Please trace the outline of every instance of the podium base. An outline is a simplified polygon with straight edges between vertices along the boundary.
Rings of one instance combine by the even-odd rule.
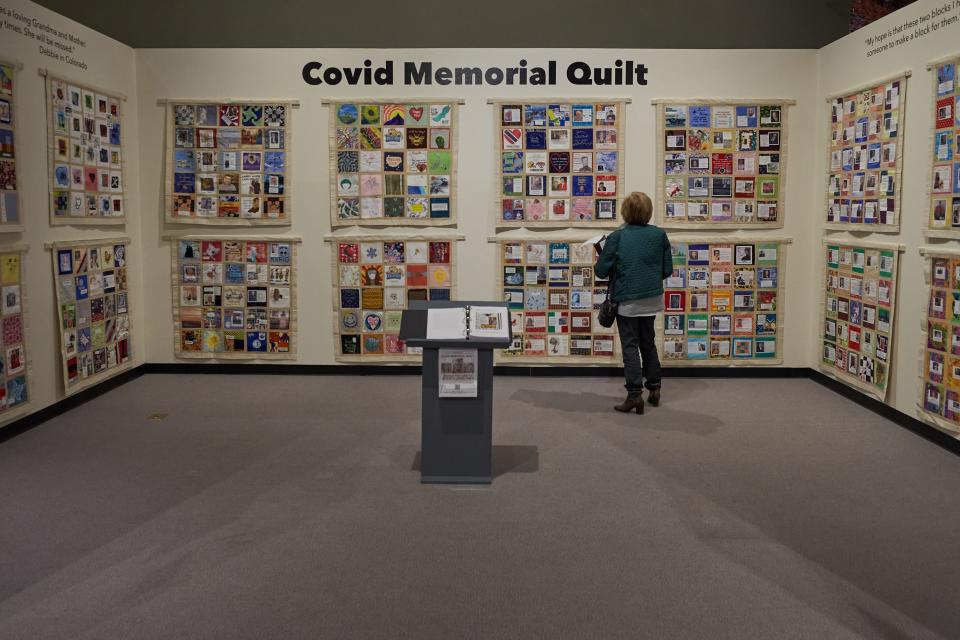
[[[427,476],[421,475],[421,484],[491,484],[493,479],[489,476]]]

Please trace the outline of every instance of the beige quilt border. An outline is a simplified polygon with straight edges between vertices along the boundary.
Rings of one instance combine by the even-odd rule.
[[[377,363],[402,365],[407,364],[419,364],[422,360],[422,354],[341,354],[340,309],[339,258],[337,243],[344,242],[388,242],[398,240],[417,242],[447,241],[451,244],[450,271],[451,281],[450,294],[451,300],[458,300],[458,264],[459,252],[458,243],[465,240],[465,236],[458,234],[449,234],[436,233],[429,229],[420,229],[407,227],[402,233],[391,233],[387,231],[374,231],[360,230],[347,234],[335,233],[324,236],[324,242],[330,244],[331,299],[331,317],[334,341],[333,345],[334,359],[337,363],[350,364]],[[355,335],[362,336],[362,332]]]
[[[163,182],[165,190],[161,196],[161,217],[166,223],[182,225],[220,227],[288,227],[292,226],[293,204],[292,180],[294,156],[293,151],[293,111],[299,108],[299,101],[288,99],[224,99],[220,100],[208,98],[181,99],[160,98],[157,103],[164,106],[165,113]],[[176,104],[207,105],[232,104],[285,105],[287,113],[287,120],[284,126],[284,146],[285,158],[284,181],[284,217],[280,219],[212,218],[199,217],[181,218],[173,215],[172,211],[175,195],[173,191],[174,157],[176,149],[174,142],[175,119],[173,111]]]
[[[792,237],[749,235],[741,235],[714,235],[690,237],[675,235],[673,238],[686,244],[696,243],[703,244],[778,244],[777,259],[777,328],[775,336],[776,358],[759,358],[755,357],[738,359],[732,357],[720,359],[692,359],[688,358],[676,359],[665,359],[664,354],[665,336],[663,328],[664,312],[657,314],[656,327],[657,343],[662,366],[667,367],[726,368],[757,367],[774,367],[784,365],[784,337],[787,317],[786,306],[785,268],[787,248],[793,241]]]
[[[53,117],[51,101],[51,84],[54,79],[114,98],[121,102],[127,103],[127,96],[118,92],[101,88],[85,82],[76,82],[67,77],[49,71],[45,68],[40,68],[37,73],[44,78],[47,143],[47,206],[49,214],[49,225],[54,226],[66,226],[73,225],[91,227],[125,225],[127,221],[127,214],[129,203],[127,196],[127,181],[129,164],[127,159],[128,147],[125,143],[127,136],[126,104],[120,114],[121,134],[121,165],[120,169],[123,188],[120,195],[123,203],[123,215],[114,217],[69,216],[59,217],[55,215],[53,204],[55,155],[55,133],[53,129]]]
[[[20,139],[19,130],[19,110],[18,101],[20,74],[24,67],[22,62],[9,58],[1,58],[0,63],[13,69],[13,94],[10,99],[12,116],[9,126],[14,140],[14,166],[17,182],[17,187],[14,191],[19,221],[15,223],[0,223],[0,233],[15,233],[25,231],[24,217],[26,208],[24,204],[24,191],[20,185],[23,178],[21,156],[22,150],[19,146]]]
[[[505,104],[547,104],[585,102],[600,103],[616,103],[620,106],[617,126],[618,146],[616,150],[618,154],[617,189],[615,212],[613,220],[591,220],[580,223],[570,220],[506,221],[502,220],[502,160],[500,144],[501,135],[494,136],[493,153],[493,212],[494,228],[554,229],[559,228],[586,228],[595,229],[616,228],[621,224],[618,218],[620,205],[625,194],[624,177],[626,158],[625,135],[626,105],[631,103],[632,99],[628,97],[601,97],[587,96],[571,97],[561,98],[522,97],[512,98],[487,98],[487,104],[495,106],[491,110],[493,118],[492,131],[498,133],[502,127],[499,107]]]
[[[927,209],[926,214],[927,224],[924,230],[924,236],[929,239],[960,239],[960,228],[952,228],[948,227],[941,228],[933,226],[933,211],[932,204],[934,195],[932,190],[933,184],[933,168],[938,164],[935,158],[936,136],[937,129],[936,124],[937,84],[936,67],[942,64],[950,62],[960,65],[960,52],[929,62],[926,67],[928,72],[933,71],[931,78],[933,105],[933,110],[930,117],[927,157],[930,163],[926,179],[926,201]],[[956,125],[951,129],[955,132],[959,131]],[[958,79],[955,74],[954,82],[957,83]],[[956,114],[954,116],[956,122]]]
[[[242,235],[231,236],[202,234],[186,234],[188,235],[165,236],[164,239],[169,241],[171,262],[170,274],[171,282],[171,304],[173,319],[173,353],[175,358],[194,360],[233,360],[250,362],[280,360],[296,360],[299,340],[298,331],[298,281],[299,253],[302,239],[296,236]],[[289,242],[292,248],[291,267],[290,346],[289,353],[270,353],[254,354],[234,352],[183,352],[180,347],[179,333],[180,329],[179,263],[178,246],[180,240],[203,241],[242,241],[265,242]]]
[[[909,79],[912,74],[909,70],[872,83],[868,83],[831,96],[827,98],[827,111],[825,138],[827,142],[825,173],[823,177],[821,210],[820,215],[825,231],[849,231],[866,233],[899,234],[903,186],[902,181],[904,148],[906,136],[906,114]],[[883,225],[877,224],[826,222],[826,218],[830,201],[829,183],[831,171],[832,146],[830,142],[832,130],[832,103],[836,99],[877,87],[901,79],[901,91],[899,112],[899,125],[897,145],[896,167],[894,172],[896,209],[894,214],[895,220],[893,224]]]
[[[820,271],[818,328],[815,337],[815,356],[818,370],[825,375],[882,402],[886,402],[891,375],[894,370],[894,360],[896,356],[896,324],[899,284],[900,255],[905,251],[905,245],[898,243],[881,242],[862,240],[848,234],[833,236],[822,237],[820,260],[821,264]],[[886,381],[881,392],[873,385],[863,382],[847,373],[837,373],[836,367],[827,365],[823,362],[823,329],[826,313],[826,282],[827,266],[825,250],[829,245],[850,246],[856,248],[873,249],[883,251],[890,251],[894,252],[893,285],[889,336],[890,336],[888,371]]]
[[[494,364],[506,366],[522,366],[577,365],[587,367],[599,367],[622,366],[621,347],[616,329],[612,328],[609,333],[599,333],[591,332],[591,335],[609,335],[613,341],[614,348],[611,356],[561,356],[557,357],[543,356],[529,356],[522,354],[507,354],[501,349],[494,350]],[[596,233],[595,229],[574,228],[568,231],[560,230],[545,232],[536,232],[524,229],[524,233],[509,236],[501,235],[488,238],[488,242],[497,246],[493,273],[496,292],[502,291],[503,245],[509,242],[521,242],[548,241],[567,242],[571,244],[581,243]]]
[[[655,108],[655,128],[657,137],[656,150],[654,213],[654,221],[667,230],[781,230],[785,227],[787,170],[789,155],[789,107],[796,105],[796,100],[783,98],[767,99],[697,99],[693,98],[673,99],[658,98],[651,101]],[[664,214],[665,200],[664,196],[666,176],[663,171],[666,151],[665,146],[664,107],[673,104],[684,105],[735,106],[739,104],[774,105],[782,105],[782,114],[780,126],[781,138],[780,161],[777,204],[778,210],[777,221],[773,223],[759,222],[746,223],[733,221],[720,223],[712,221],[698,222],[672,222],[667,220]]]
[[[331,229],[354,226],[379,228],[400,225],[415,227],[432,228],[455,227],[458,223],[458,208],[459,185],[458,180],[460,145],[460,107],[465,104],[465,99],[453,97],[408,97],[404,98],[376,97],[355,98],[349,97],[322,100],[321,105],[328,107],[328,180],[330,216]],[[444,103],[451,103],[451,139],[455,141],[454,151],[451,155],[450,194],[449,198],[450,210],[448,218],[381,218],[342,220],[338,218],[336,179],[337,175],[336,116],[332,109],[333,105],[352,102],[385,105],[383,104]]]
[[[128,361],[104,372],[92,376],[84,380],[80,379],[74,387],[68,386],[67,357],[64,347],[63,334],[62,301],[60,295],[57,255],[59,249],[100,246],[107,244],[122,244],[128,247],[133,243],[128,236],[115,237],[87,238],[83,239],[45,243],[44,248],[51,253],[56,302],[57,326],[62,382],[65,396],[69,397],[84,390],[98,385],[135,367],[135,358],[132,319],[128,336],[129,340],[130,352]],[[132,316],[132,298],[129,294],[131,290],[128,281],[128,316]],[[128,268],[129,270],[129,252],[127,252]]]
[[[29,302],[25,276],[26,262],[25,257],[29,249],[29,245],[20,242],[7,245],[0,244],[0,254],[15,252],[20,255],[21,320],[25,363],[24,374],[27,386],[27,401],[12,410],[5,411],[0,417],[0,427],[7,425],[31,413],[33,409],[33,400],[35,377],[34,363],[32,358],[31,341],[31,330],[28,320],[28,306]]]
[[[927,410],[924,406],[924,402],[926,371],[926,346],[928,342],[928,305],[932,288],[932,259],[940,257],[951,259],[960,259],[960,249],[935,246],[922,246],[918,250],[924,261],[924,281],[926,292],[923,302],[923,307],[919,325],[921,339],[917,353],[918,361],[918,369],[920,373],[918,395],[915,408],[917,417],[926,423],[956,437],[960,436],[960,426],[942,417]]]

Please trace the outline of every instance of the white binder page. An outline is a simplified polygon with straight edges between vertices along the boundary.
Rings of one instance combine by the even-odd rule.
[[[434,308],[428,309],[427,328],[427,340],[440,340],[449,339],[458,340],[467,338],[466,321],[466,309],[462,306],[452,308]]]

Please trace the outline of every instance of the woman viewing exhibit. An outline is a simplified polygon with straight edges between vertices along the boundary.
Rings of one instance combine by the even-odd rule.
[[[644,413],[644,402],[642,394],[644,385],[649,392],[648,399],[651,405],[658,406],[660,401],[661,373],[655,338],[654,322],[657,313],[663,310],[663,280],[672,273],[671,246],[665,230],[649,223],[652,215],[652,204],[649,196],[641,192],[632,192],[624,200],[621,207],[622,226],[607,237],[595,267],[596,277],[609,279],[608,294],[616,308],[616,321],[622,349],[625,383],[628,395],[624,402],[614,407],[617,411]]]

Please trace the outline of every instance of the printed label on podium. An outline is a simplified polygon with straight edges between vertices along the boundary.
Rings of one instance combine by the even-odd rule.
[[[474,349],[441,349],[439,351],[439,385],[439,398],[476,398],[478,393],[478,351]]]

